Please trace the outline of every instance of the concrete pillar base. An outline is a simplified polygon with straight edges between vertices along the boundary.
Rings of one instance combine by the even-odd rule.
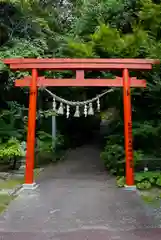
[[[135,185],[130,185],[132,186],[126,185],[124,185],[124,189],[130,191],[136,191],[137,190]]]
[[[37,185],[35,182],[31,184],[26,184],[26,183],[22,185],[22,190],[34,190],[38,187],[38,183]]]

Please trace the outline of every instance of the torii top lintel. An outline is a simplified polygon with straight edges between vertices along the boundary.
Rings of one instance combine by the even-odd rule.
[[[155,64],[159,64],[160,62],[159,60],[149,59],[117,59],[119,58],[111,59],[91,59],[89,58],[85,59],[81,59],[59,58],[54,58],[50,59],[48,58],[44,59],[34,58],[16,58],[12,59],[3,59],[3,62],[8,65],[10,65],[10,68],[15,70],[20,69],[41,69],[68,70],[99,70],[120,69],[127,69],[148,70],[152,69],[152,65]]]

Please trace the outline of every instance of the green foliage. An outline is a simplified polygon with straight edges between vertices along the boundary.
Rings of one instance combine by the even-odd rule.
[[[37,144],[37,151],[40,152],[52,152],[53,150],[52,140],[52,136],[49,134],[43,131],[39,131],[38,133]]]
[[[145,181],[140,182],[142,183],[137,183],[136,185],[138,189],[145,190],[146,188],[146,190],[151,188],[152,186],[150,182],[145,180]]]
[[[10,163],[10,161],[17,157],[21,157],[23,156],[23,152],[22,152],[20,143],[17,139],[12,137],[13,138],[9,139],[6,143],[1,143],[0,146],[0,163]]]
[[[105,57],[115,57],[119,56],[120,52],[120,48],[121,48],[124,42],[123,41],[120,36],[120,34],[118,30],[110,27],[110,26],[103,24],[101,24],[96,30],[92,36],[91,34],[92,41],[95,43],[94,48],[101,53],[104,53],[109,54]],[[110,40],[113,39],[113,41]]]
[[[105,165],[107,169],[111,171],[111,173],[118,174],[118,172],[120,172],[124,171],[124,148],[121,146],[117,144],[113,144],[111,145],[107,143],[107,144],[104,150],[101,154],[101,159],[103,160]]]
[[[141,22],[145,28],[146,29],[150,32],[150,34],[156,37],[159,37],[161,26],[161,4],[156,4],[151,0],[147,0],[149,1],[142,1],[142,5],[143,4],[139,12],[139,17]]]
[[[130,27],[133,23],[135,20],[135,16],[134,11],[136,11],[137,7],[137,1],[114,0],[91,0],[89,1],[78,1],[79,7],[74,25],[76,34],[80,35],[84,38],[88,34],[94,31],[96,27],[97,26],[102,22],[106,24],[109,23],[112,27],[119,28],[124,31],[131,31]]]
[[[43,40],[39,39],[40,40],[36,39],[31,41],[32,40],[26,40],[24,39],[22,40],[15,38],[10,41],[9,45],[4,45],[6,46],[1,47],[0,55],[0,59],[7,58],[39,58],[44,55],[44,52],[47,48],[46,44]]]
[[[124,175],[125,169],[125,154],[124,147],[123,138],[121,138],[119,134],[113,134],[105,139],[107,139],[107,141],[103,151],[102,151],[100,156],[104,163],[106,168],[110,171],[110,173],[117,175]],[[139,150],[137,150],[133,152],[134,162],[134,167],[142,160],[144,155],[143,151]]]
[[[155,180],[155,182],[158,178],[159,176],[160,178],[161,173],[160,172],[156,172],[146,171],[148,172],[144,172],[136,173],[135,175],[135,179],[137,182],[141,182],[143,180],[148,180],[154,178]]]
[[[157,186],[161,187],[161,175],[160,175],[157,180],[156,183]]]
[[[120,188],[125,186],[125,177],[123,176],[118,178],[117,177],[117,182],[116,182],[118,187],[120,187]]]
[[[63,136],[57,133],[57,137],[54,139],[52,139],[52,135],[49,134],[43,131],[39,131],[37,135],[37,139],[36,158],[36,165],[40,165],[58,161],[62,156],[62,155],[64,152],[64,140]]]
[[[93,46],[92,42],[86,43],[80,42],[82,41],[74,42],[70,40],[68,40],[68,46],[70,50],[68,50],[68,54],[71,54],[69,55],[74,57],[81,58],[93,58],[95,55],[93,48]]]
[[[135,183],[137,188],[141,190],[147,190],[152,188],[153,187],[161,187],[161,172],[142,172],[138,173],[135,173]],[[117,179],[117,186],[120,187],[124,187],[125,183],[125,177],[123,176],[118,176]]]
[[[142,150],[136,150],[138,151],[134,151],[133,154],[134,162],[134,166],[136,166],[139,162],[143,160],[144,154]]]
[[[14,169],[20,166],[20,159],[24,156],[24,152],[22,148],[20,142],[25,139],[24,138],[25,131],[24,127],[23,114],[22,107],[14,102],[10,102],[12,103],[7,103],[8,109],[1,111],[0,118],[0,164],[7,165],[13,168]]]
[[[64,139],[63,135],[57,133],[57,135],[55,139],[53,141],[53,146],[55,151],[60,150],[62,147],[63,149],[64,143]]]
[[[47,133],[43,131],[39,131],[37,135],[38,136],[37,141],[37,151],[40,152],[54,152],[52,153],[56,152],[57,149],[62,147],[64,143],[63,136],[59,134],[56,135],[58,136],[54,139],[52,139],[52,135]]]
[[[14,198],[13,196],[6,194],[1,194],[0,197],[0,214],[4,211],[9,204],[11,200],[15,199]]]
[[[0,141],[2,142],[9,139],[11,136],[16,138],[21,139],[24,133],[24,130],[20,128],[20,124],[23,124],[22,118],[20,122],[19,121],[22,116],[21,112],[21,108],[19,112],[16,110],[12,110],[12,109],[10,110],[3,110],[0,116]],[[18,130],[16,126],[17,122],[19,124],[19,128]],[[14,107],[16,107],[15,104]]]

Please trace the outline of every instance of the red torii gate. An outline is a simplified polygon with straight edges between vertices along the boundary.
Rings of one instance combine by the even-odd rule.
[[[145,59],[70,59],[66,58],[66,59],[61,58],[57,59],[30,59],[16,58],[14,59],[4,59],[3,62],[8,65],[10,65],[11,70],[32,70],[32,76],[19,80],[15,80],[15,86],[22,87],[30,87],[29,103],[28,124],[27,147],[26,161],[25,186],[30,188],[34,187],[34,173],[33,175],[34,164],[35,133],[36,113],[37,91],[37,87],[44,86],[75,86],[79,87],[85,86],[94,87],[103,87],[107,86],[116,87],[123,87],[124,118],[124,127],[125,145],[126,167],[126,186],[130,187],[134,185],[134,176],[132,138],[132,127],[131,106],[130,87],[146,87],[146,82],[147,81],[129,77],[129,70],[148,70],[152,69],[152,64],[160,64],[159,60]],[[38,69],[55,70],[71,70],[76,71],[76,79],[46,79],[43,77],[38,77]],[[114,79],[84,79],[84,71],[93,70],[114,70],[118,69],[122,71],[122,78],[118,77]]]

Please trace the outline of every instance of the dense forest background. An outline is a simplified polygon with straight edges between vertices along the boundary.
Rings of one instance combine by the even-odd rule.
[[[0,2],[0,59],[7,58],[22,57],[45,58],[59,57],[84,58],[154,58],[161,59],[161,4],[159,0],[73,0],[66,1],[57,0],[53,1],[49,0],[5,0]],[[161,112],[160,108],[161,104],[161,75],[160,66],[155,66],[151,72],[131,72],[130,74],[147,80],[147,89],[132,89],[132,103],[134,150],[135,162],[143,158],[154,157],[160,158],[161,150],[160,146],[161,142],[161,126],[160,122]],[[19,148],[17,147],[20,142],[26,139],[26,120],[28,104],[28,89],[19,89],[14,87],[14,79],[30,74],[27,72],[12,72],[5,66],[1,62],[0,67],[0,153],[1,159],[7,159],[11,156],[20,154]],[[106,143],[103,151],[101,155],[107,165],[114,174],[118,169],[118,164],[114,161],[110,162],[114,157],[117,161],[124,158],[124,153],[122,89],[118,89],[102,100],[102,111],[108,111],[108,108],[115,108],[119,114],[113,120],[110,126],[112,130],[106,138]],[[97,88],[58,88],[53,90],[59,95],[70,100],[80,100],[94,97],[96,93],[100,93],[103,89]],[[38,110],[42,110],[37,123],[40,124],[48,108],[49,96],[42,92],[39,92],[38,101]],[[38,133],[41,147],[44,148],[44,141],[51,139],[48,134],[51,130],[41,129],[41,126]],[[107,77],[122,74],[119,72],[91,72],[87,75],[98,77],[102,76]],[[40,73],[50,77],[54,74],[64,77],[73,74],[68,71],[64,73],[55,73],[47,71]],[[89,129],[91,119],[83,120],[79,127],[85,126]],[[60,133],[63,128],[65,122],[62,120],[63,124],[59,126]],[[62,136],[55,141],[62,144]],[[121,164],[119,171],[123,172]],[[46,135],[41,131],[47,131]],[[47,147],[51,147],[49,141]]]

